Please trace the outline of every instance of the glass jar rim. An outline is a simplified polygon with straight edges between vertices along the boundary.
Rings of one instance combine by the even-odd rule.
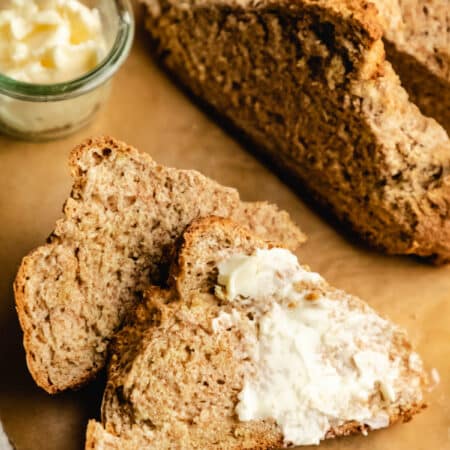
[[[117,34],[112,47],[108,53],[103,59],[95,68],[79,77],[65,82],[50,84],[38,84],[19,81],[9,77],[0,73],[0,94],[15,98],[20,100],[36,102],[49,101],[58,101],[80,96],[94,89],[111,78],[120,67],[128,56],[133,40],[135,28],[133,11],[130,0],[114,0],[118,11],[119,22]]]

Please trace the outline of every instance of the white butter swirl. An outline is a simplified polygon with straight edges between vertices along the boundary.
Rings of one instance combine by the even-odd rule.
[[[37,84],[46,84],[63,82],[77,78],[93,69],[106,54],[106,44],[103,33],[100,15],[97,9],[91,9],[77,0],[4,0],[0,1],[0,73],[19,81]]]

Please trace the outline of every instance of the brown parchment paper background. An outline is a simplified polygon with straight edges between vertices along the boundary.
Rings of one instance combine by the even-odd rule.
[[[150,56],[146,38],[139,16],[137,37],[131,55],[115,80],[110,101],[91,126],[64,140],[44,143],[19,142],[0,136],[0,417],[6,431],[17,450],[74,450],[83,448],[85,428],[88,418],[98,417],[103,383],[103,377],[82,390],[51,397],[35,386],[26,368],[19,327],[14,308],[12,282],[21,259],[28,251],[44,242],[61,212],[62,205],[70,190],[71,183],[67,166],[67,156],[71,148],[84,138],[100,134],[111,134],[151,154],[157,162],[182,168],[195,168],[225,184],[237,187],[245,200],[266,199],[287,210],[309,237],[309,241],[298,253],[300,260],[322,274],[333,284],[363,298],[376,309],[407,329],[429,369],[436,368],[441,375],[441,384],[427,397],[431,406],[410,423],[371,433],[368,437],[359,436],[324,442],[321,448],[337,450],[450,450],[450,266],[437,268],[411,258],[389,257],[368,249],[338,231],[302,201],[298,194],[247,151],[252,148],[229,135],[192,102],[157,66]]]

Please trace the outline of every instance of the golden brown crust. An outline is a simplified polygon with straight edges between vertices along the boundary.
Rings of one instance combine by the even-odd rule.
[[[375,6],[371,1],[361,0],[290,0],[223,0],[215,2],[210,0],[189,0],[184,3],[184,8],[200,8],[215,3],[220,7],[230,7],[241,8],[249,10],[254,10],[275,7],[277,8],[286,6],[292,8],[305,6],[326,8],[343,17],[343,19],[350,19],[356,21],[372,40],[376,40],[382,38],[382,28],[379,19],[377,10]],[[153,15],[158,16],[162,11],[161,6],[168,5],[177,5],[177,0],[168,0],[165,4],[157,0],[140,0],[140,2],[146,4]]]
[[[50,394],[54,394],[58,392],[48,381],[43,373],[35,362],[32,355],[32,346],[30,342],[30,337],[28,332],[32,327],[33,325],[29,319],[25,309],[25,292],[26,274],[28,270],[29,261],[33,258],[33,254],[39,250],[35,250],[23,259],[17,274],[13,285],[15,298],[16,308],[20,325],[23,332],[23,343],[26,355],[26,362],[30,373],[38,386],[44,389]]]
[[[348,436],[361,433],[365,435],[367,432],[372,431],[370,426],[351,421],[335,429],[331,429],[327,434],[326,438],[328,439]],[[398,411],[392,413],[389,418],[389,427],[400,422],[406,423],[412,420],[413,416],[417,414],[427,407],[427,403],[422,403],[418,405],[412,405],[406,408],[399,408]]]

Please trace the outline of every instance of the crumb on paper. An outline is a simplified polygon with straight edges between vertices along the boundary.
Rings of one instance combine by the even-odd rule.
[[[431,388],[433,388],[437,386],[440,382],[440,376],[438,371],[436,368],[432,368],[430,374],[432,384]]]
[[[434,390],[440,383],[440,375],[437,369],[436,368],[432,368],[429,373],[429,383],[427,389],[429,392]]]

